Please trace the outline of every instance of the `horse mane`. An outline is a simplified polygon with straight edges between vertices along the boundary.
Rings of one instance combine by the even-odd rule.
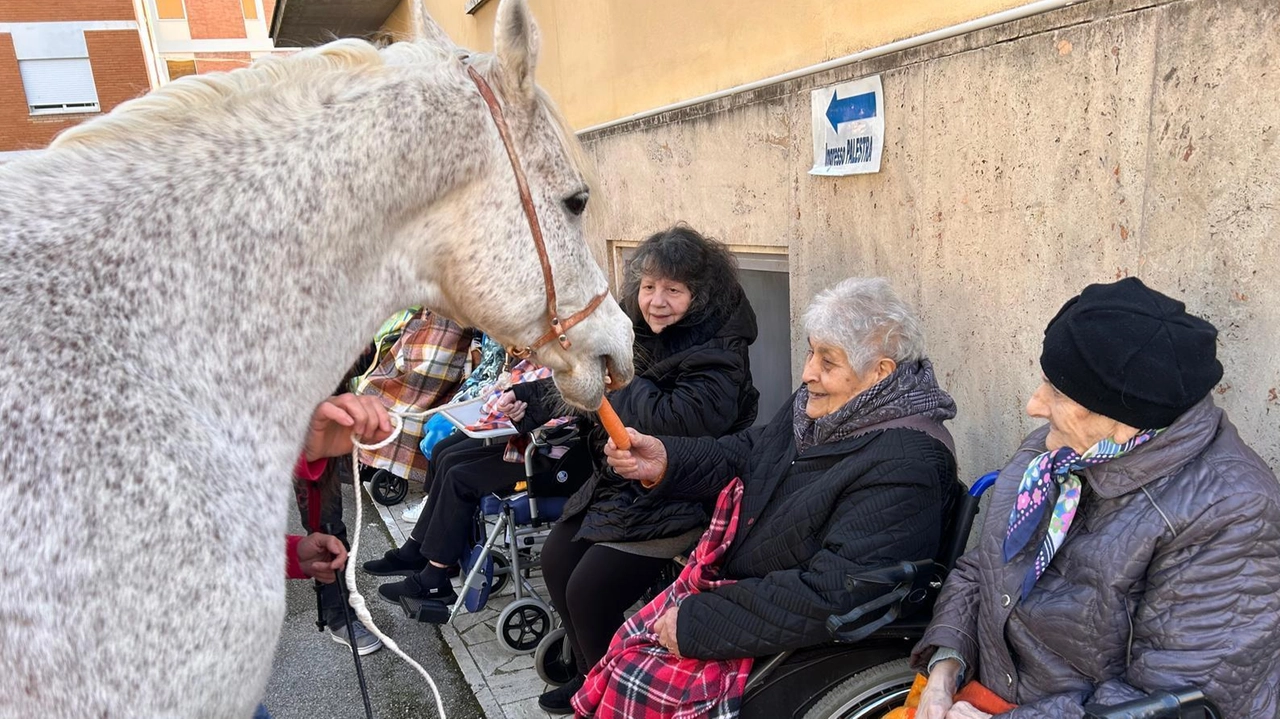
[[[224,105],[245,93],[277,87],[291,81],[319,76],[337,71],[349,71],[428,60],[442,60],[447,56],[425,43],[399,43],[380,50],[365,40],[342,39],[286,56],[269,56],[259,59],[250,66],[224,73],[185,76],[147,94],[122,104],[108,114],[65,130],[50,144],[50,148],[83,147],[137,135],[184,118],[199,110]]]
[[[598,187],[597,178],[594,172],[594,163],[589,160],[579,138],[557,106],[539,85],[536,90],[539,105],[547,115],[551,125],[555,129],[570,162],[579,172],[587,186],[593,190]]]
[[[365,40],[346,38],[284,56],[265,56],[247,67],[224,73],[185,76],[143,96],[123,103],[108,114],[69,128],[58,135],[50,145],[51,149],[92,147],[100,143],[135,138],[157,128],[178,122],[203,109],[224,106],[247,93],[281,87],[286,83],[343,71],[349,72],[387,66],[444,62],[459,57],[455,51],[423,42],[402,41],[380,48]],[[592,165],[572,128],[546,93],[538,86],[536,101],[558,135],[570,161],[589,186],[595,186]],[[476,68],[485,71],[496,62],[491,55],[472,58]]]
[[[571,165],[577,170],[586,184],[593,189],[597,187],[594,165],[589,159],[576,133],[558,107],[541,86],[535,84],[536,104],[545,115],[558,137]],[[492,54],[483,56],[471,56],[470,62],[482,75],[493,76],[496,59]],[[465,57],[466,53],[462,51],[461,56]]]

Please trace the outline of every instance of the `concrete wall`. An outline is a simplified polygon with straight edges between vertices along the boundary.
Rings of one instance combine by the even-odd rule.
[[[538,71],[540,84],[554,96],[572,125],[581,128],[760,79],[1024,4],[1027,0],[784,0],[628,0],[616,3],[597,0],[529,0],[545,43]],[[431,14],[458,44],[479,51],[490,51],[497,0],[489,0],[472,15],[465,14],[463,0],[404,0],[384,24],[387,31],[406,34],[412,31],[408,3],[423,1]]]
[[[736,246],[785,249],[790,257],[793,320],[818,290],[848,275],[886,275],[921,311],[942,383],[956,398],[961,412],[954,426],[964,473],[972,475],[1001,463],[1035,422],[1023,415],[1024,402],[1039,380],[1038,354],[1043,327],[1061,304],[1087,284],[1135,274],[1217,323],[1226,376],[1215,392],[1246,438],[1275,467],[1280,467],[1280,243],[1280,5],[1274,0],[1092,0],[1070,8],[805,79],[612,129],[584,138],[599,167],[600,187],[588,216],[601,252],[681,219]],[[886,94],[887,137],[881,174],[847,178],[811,177],[810,89],[881,72]],[[792,337],[759,340],[792,342],[798,372],[803,330],[793,321]]]

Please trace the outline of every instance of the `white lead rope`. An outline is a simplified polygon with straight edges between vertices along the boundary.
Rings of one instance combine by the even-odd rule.
[[[425,668],[407,654],[377,627],[368,610],[365,599],[358,590],[355,577],[356,559],[358,555],[362,525],[363,485],[360,479],[359,464],[359,452],[363,450],[370,451],[385,447],[397,438],[401,431],[406,418],[423,419],[447,407],[447,405],[423,412],[405,413],[389,412],[392,427],[391,434],[380,442],[368,445],[361,444],[353,434],[352,468],[355,499],[355,525],[349,555],[344,573],[348,589],[348,602],[359,620],[389,649],[418,671],[426,680],[434,696],[439,719],[447,719],[441,695],[435,682]]]

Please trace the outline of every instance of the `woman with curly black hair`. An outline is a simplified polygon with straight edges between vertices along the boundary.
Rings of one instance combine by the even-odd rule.
[[[682,224],[651,236],[635,250],[622,285],[622,306],[634,322],[636,375],[632,383],[608,397],[624,423],[651,433],[695,437],[718,437],[751,426],[756,416],[758,396],[751,379],[747,349],[757,335],[755,315],[739,283],[736,262],[726,246]],[[605,464],[602,451],[607,438],[602,429],[594,426],[587,436],[596,470],[582,488],[567,503],[561,521],[552,531],[542,552],[542,564],[551,599],[562,617],[581,675],[603,656],[626,611],[656,579],[674,555],[690,549],[709,521],[708,507],[702,501],[652,500],[633,483],[617,476]],[[557,413],[558,398],[547,382],[516,386],[516,399],[528,404],[521,426],[534,426]],[[568,700],[582,683],[582,676],[564,686],[540,697],[541,707],[554,715],[573,712]]]

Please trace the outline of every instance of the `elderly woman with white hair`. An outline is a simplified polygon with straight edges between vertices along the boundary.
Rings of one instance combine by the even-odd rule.
[[[819,294],[804,316],[809,345],[800,388],[768,424],[717,439],[646,436],[628,428],[633,443],[629,451],[607,444],[608,462],[620,476],[640,481],[656,495],[711,500],[737,476],[742,488],[735,533],[720,559],[717,586],[688,596],[661,614],[651,627],[661,645],[677,656],[705,659],[755,657],[830,641],[825,620],[875,596],[845,589],[845,576],[910,560],[932,557],[938,553],[945,516],[960,490],[950,436],[941,423],[955,416],[954,400],[937,385],[917,317],[883,279],[850,278]]]

